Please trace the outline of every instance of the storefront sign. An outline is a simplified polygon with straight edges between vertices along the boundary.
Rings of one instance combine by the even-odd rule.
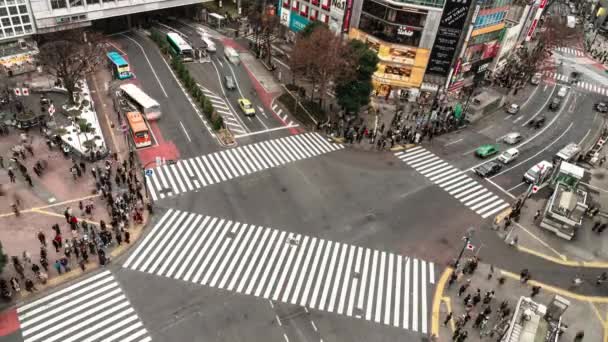
[[[280,8],[279,6],[280,14],[280,23],[285,26],[289,26],[290,24],[290,14],[291,12],[289,8],[284,8],[281,6]]]
[[[447,0],[442,16],[440,24],[431,53],[430,60],[427,71],[432,74],[440,75],[445,77],[449,74],[450,66],[455,55],[458,44],[467,16],[470,6],[470,0]]]
[[[348,33],[350,27],[350,23],[353,9],[353,0],[346,0],[346,6],[342,23],[342,32],[344,33]]]
[[[477,29],[472,32],[472,36],[474,37],[480,35],[492,32],[503,29],[505,27],[505,23],[501,23],[497,24],[478,29]]]
[[[307,18],[305,18],[294,12],[290,14],[289,28],[294,32],[298,32],[305,28],[308,25],[309,21]]]

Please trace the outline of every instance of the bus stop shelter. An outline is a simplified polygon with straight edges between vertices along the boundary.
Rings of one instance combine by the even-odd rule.
[[[207,20],[207,21],[210,25],[215,27],[217,28],[221,28],[222,21],[226,18],[225,17],[216,13],[208,13]]]

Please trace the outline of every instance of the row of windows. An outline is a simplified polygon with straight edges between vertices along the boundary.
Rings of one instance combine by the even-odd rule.
[[[507,6],[511,4],[513,0],[479,0],[478,3],[479,4],[481,9],[494,8],[500,7]]]
[[[475,23],[474,27],[477,28],[489,26],[499,23],[503,20],[507,12],[500,12],[491,14],[487,15],[479,16],[478,17]]]
[[[25,34],[33,33],[33,30],[32,25],[28,24],[29,25],[18,26],[5,28],[2,30],[0,30],[0,38],[19,36]]]
[[[116,0],[69,0],[69,6],[72,7],[82,6],[86,3],[88,5],[95,5],[101,3],[99,2],[108,3],[114,3]],[[58,9],[67,8],[67,0],[50,0],[52,9]],[[117,0],[119,1],[125,1],[123,0]]]
[[[8,7],[0,7],[0,17],[3,17],[9,15],[16,15],[20,13],[22,14],[26,14],[28,13],[26,5],[22,5],[18,6],[11,6],[7,8]]]
[[[8,18],[1,18],[0,21],[3,27],[18,26],[16,25],[26,24],[30,23],[30,17],[26,15],[20,17],[16,16]]]
[[[19,4],[24,4],[27,2],[24,0],[0,0],[0,6],[10,5]]]

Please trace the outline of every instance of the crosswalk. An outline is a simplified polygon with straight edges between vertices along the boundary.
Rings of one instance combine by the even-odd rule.
[[[398,158],[436,184],[466,206],[484,218],[489,217],[508,207],[510,205],[496,195],[495,195],[465,173],[446,162],[422,147],[418,146],[405,151],[394,153]]]
[[[571,85],[573,86],[587,91],[592,92],[606,96],[608,96],[608,88],[595,84],[584,81],[579,81]],[[548,77],[548,78],[563,82],[568,83],[570,79],[569,76],[552,72],[548,72],[544,74]]]
[[[199,87],[204,94],[207,98],[213,105],[215,111],[221,115],[224,123],[229,130],[237,134],[244,134],[248,132],[244,124],[237,115],[234,111],[231,110],[224,99],[203,86],[199,85]]]
[[[161,166],[146,170],[147,174],[146,180],[148,189],[154,200],[161,199],[187,192],[249,174],[286,164],[292,162],[309,158],[342,149],[343,145],[331,143],[317,133],[304,133],[281,138],[264,141],[193,158],[180,160],[173,164]]]
[[[561,53],[563,53],[576,56],[577,57],[584,57],[585,55],[584,51],[578,49],[567,47],[557,47],[555,50]]]
[[[152,340],[129,301],[123,293],[117,282],[109,271],[104,271],[61,290],[56,291],[33,302],[18,307],[17,312],[21,327],[24,342],[34,342],[38,341],[51,342],[58,341],[62,342],[93,341],[148,342]]]
[[[160,219],[123,265],[125,268],[267,299],[314,309],[424,333],[428,333],[429,307],[435,281],[435,265],[431,262],[402,256],[396,254],[265,227],[246,224],[225,219],[169,209]]]

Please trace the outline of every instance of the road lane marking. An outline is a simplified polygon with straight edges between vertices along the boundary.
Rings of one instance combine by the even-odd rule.
[[[462,137],[461,139],[456,140],[445,144],[444,146],[447,146],[458,143],[459,142],[463,141]]]
[[[550,95],[549,95],[547,99],[540,109],[528,120],[522,124],[522,127],[524,127],[537,116],[542,112],[544,111],[547,105],[550,101],[552,98],[554,93],[557,88],[557,85],[554,85]]]
[[[183,121],[179,121],[181,127],[189,142],[193,142],[192,141],[187,131],[182,122]]]
[[[144,56],[150,68],[160,87],[164,95],[168,98],[168,95],[160,80],[160,79],[157,74],[144,49],[141,44],[134,39],[129,36],[125,34],[120,34],[124,37],[130,40],[136,44],[140,49]],[[164,59],[161,55],[160,57],[164,60]]]

